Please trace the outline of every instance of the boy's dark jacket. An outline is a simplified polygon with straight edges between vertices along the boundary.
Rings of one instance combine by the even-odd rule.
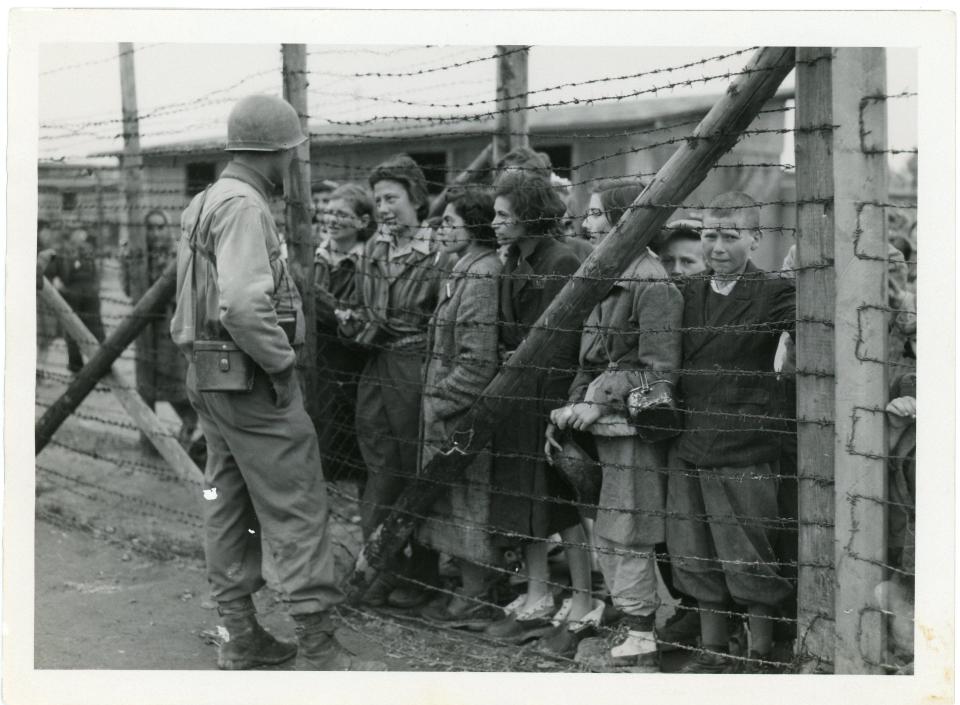
[[[794,281],[759,269],[750,261],[741,279],[726,297],[715,295],[710,288],[709,271],[687,282],[684,289],[683,358],[679,395],[685,410],[685,429],[677,441],[677,453],[681,459],[701,467],[742,466],[774,461],[779,457],[782,432],[788,427],[784,422],[766,417],[794,417],[793,410],[784,410],[778,400],[773,363],[781,331],[794,332],[796,311]],[[715,296],[712,315],[708,315],[707,298]]]

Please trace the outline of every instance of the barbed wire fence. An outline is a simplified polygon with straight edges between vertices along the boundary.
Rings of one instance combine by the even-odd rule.
[[[645,98],[658,99],[695,84],[716,85],[718,95],[730,83],[784,68],[755,65],[733,72],[722,62],[747,60],[756,47],[628,75],[605,76],[532,90],[511,88],[503,78],[494,97],[476,90],[441,101],[412,101],[413,89],[366,97],[370,103],[415,108],[427,114],[379,114],[349,121],[326,109],[333,85],[385,77],[400,83],[426,75],[434,82],[467,66],[510,62],[528,54],[529,46],[444,54],[444,61],[392,66],[404,49],[367,52],[385,59],[385,70],[336,73],[284,67],[284,77],[321,82],[304,88],[312,147],[301,161],[301,190],[276,200],[276,217],[287,238],[290,259],[308,268],[315,245],[293,217],[304,217],[310,181],[360,181],[390,153],[442,154],[442,159],[421,161],[434,199],[456,180],[490,186],[507,147],[573,143],[561,168],[569,177],[567,222],[576,232],[587,213],[588,196],[606,184],[629,178],[655,184],[671,152],[715,140],[737,144],[722,160],[710,164],[704,186],[685,199],[648,202],[628,208],[618,232],[635,216],[666,219],[701,211],[713,194],[745,190],[759,203],[766,267],[796,281],[796,365],[780,370],[663,368],[658,371],[681,381],[699,376],[736,379],[778,395],[775,402],[698,410],[700,434],[755,432],[777,439],[781,452],[769,470],[753,470],[750,480],[774,479],[780,491],[778,516],[737,513],[733,519],[636,507],[625,499],[583,501],[568,489],[498,481],[489,467],[527,465],[531,474],[547,472],[543,452],[497,445],[474,447],[472,433],[453,443],[413,420],[415,434],[380,428],[379,436],[415,462],[373,469],[365,462],[357,438],[356,390],[371,373],[362,363],[383,351],[397,351],[397,340],[347,347],[353,358],[347,366],[333,354],[346,343],[334,328],[317,326],[316,341],[298,364],[317,378],[307,402],[320,434],[324,470],[331,482],[340,568],[351,569],[361,543],[357,516],[405,515],[399,522],[426,523],[497,546],[486,560],[475,560],[502,589],[467,600],[500,607],[523,591],[518,548],[528,543],[588,551],[595,556],[623,551],[529,531],[507,530],[464,506],[412,510],[407,503],[378,501],[357,488],[375,474],[401,484],[496,503],[517,501],[577,517],[604,512],[771,530],[777,538],[776,551],[757,561],[717,559],[719,567],[789,582],[796,602],[772,616],[778,638],[793,646],[758,661],[745,650],[730,655],[747,666],[860,673],[904,671],[913,649],[890,643],[889,632],[905,613],[877,599],[877,586],[892,581],[912,588],[912,457],[908,445],[890,446],[890,387],[913,373],[913,363],[887,341],[901,319],[917,314],[909,284],[897,289],[900,268],[915,268],[916,252],[897,259],[887,247],[888,219],[916,225],[915,201],[893,202],[887,186],[887,155],[916,152],[887,142],[883,118],[887,100],[911,100],[915,94],[886,92],[881,50],[798,49],[795,107],[780,96],[765,100],[747,126],[727,132],[699,133],[708,106],[631,125],[532,128],[534,117]],[[200,556],[199,468],[171,474],[169,464],[147,459],[135,440],[145,426],[115,411],[107,392],[135,392],[152,401],[182,382],[182,372],[163,354],[171,310],[169,302],[137,315],[151,332],[118,354],[108,383],[99,383],[38,455],[38,515],[90,528],[111,540],[122,517],[136,517],[163,539],[149,544],[160,558],[174,551]],[[168,265],[171,251],[149,251],[145,217],[154,210],[175,216],[216,169],[191,169],[191,165],[224,163],[213,142],[144,148],[118,167],[66,174],[65,182],[98,179],[71,207],[72,227],[93,230],[92,247],[68,249],[67,264],[78,270],[90,261],[99,271],[103,326],[111,332],[130,319],[131,308]],[[476,634],[465,635],[428,619],[360,603],[342,609],[344,621],[360,632],[384,621],[402,624],[402,634],[427,632],[441,640],[430,652],[405,654],[439,669],[578,670],[573,659]],[[547,425],[546,414],[568,402],[566,389],[582,367],[577,357],[545,356],[522,364],[530,384],[474,403],[472,409],[516,408],[502,423]],[[38,300],[37,412],[44,418],[76,380],[66,366],[63,337],[46,294]],[[635,325],[622,331],[632,336],[716,334],[779,338],[784,327],[749,320],[721,325]],[[91,116],[96,119],[40,124],[42,144],[85,135],[98,144],[129,135],[121,117]],[[254,74],[198,98],[155,107],[138,119],[167,118],[238,100],[256,78],[280,74],[280,68]],[[453,456],[481,452],[489,469],[425,480],[420,460],[428,446]],[[427,583],[376,553],[369,556],[389,580],[463,598],[453,571]],[[636,466],[604,462],[606,474],[651,474],[665,487],[671,477],[699,477],[701,470],[680,467],[663,453],[663,462]],[[572,278],[576,286],[664,284],[661,279],[623,275],[631,257],[614,273],[584,265]],[[543,332],[579,347],[585,315],[567,327],[543,315],[523,328],[525,340]],[[559,292],[571,273],[499,274],[498,284]],[[427,399],[437,390],[421,378],[376,379],[386,394]],[[496,655],[463,663],[442,654],[446,640],[482,643]],[[551,91],[611,84],[609,95],[586,100],[550,98]],[[547,586],[557,597],[572,595],[570,576],[553,556]],[[180,420],[167,414],[146,436],[180,441]],[[87,506],[71,518],[46,493],[69,493]],[[407,342],[428,367],[439,360],[424,335]],[[409,276],[436,275],[438,295],[445,277],[435,258],[413,267]],[[739,625],[744,611],[732,603],[721,610],[679,604],[679,609],[722,613]],[[703,556],[671,554],[656,548],[661,572],[673,562],[702,562]],[[191,129],[189,125],[139,132],[138,137],[166,137]],[[142,267],[144,282],[124,294],[131,267]],[[423,329],[431,312],[423,306],[398,313],[416,318]],[[886,530],[894,513],[904,528],[892,546]],[[314,305],[310,272],[301,272],[308,312]],[[137,198],[124,197],[131,171],[138,174]],[[696,655],[704,646],[670,642],[682,653]],[[495,146],[482,165],[468,168],[491,141]],[[495,339],[501,321],[476,324]],[[790,137],[797,155],[783,156],[783,140]],[[66,170],[75,153],[51,158]],[[438,85],[463,91],[467,84],[452,79]],[[599,634],[615,634],[617,625],[600,624]],[[671,73],[701,69],[698,79]],[[348,107],[356,93],[339,94]],[[518,224],[537,228],[538,217]],[[795,241],[795,255],[780,261]]]

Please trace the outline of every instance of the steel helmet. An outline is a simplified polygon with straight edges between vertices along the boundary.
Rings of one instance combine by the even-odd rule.
[[[248,151],[269,152],[286,150],[298,146],[309,138],[303,134],[297,112],[290,104],[281,98],[265,95],[250,95],[237,102],[232,109],[228,118],[227,139],[226,151]]]

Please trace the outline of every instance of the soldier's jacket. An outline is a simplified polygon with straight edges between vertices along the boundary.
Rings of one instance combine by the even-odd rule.
[[[271,184],[263,175],[245,166],[232,161],[208,190],[200,213],[201,193],[194,198],[182,215],[177,270],[177,308],[171,323],[171,336],[189,358],[195,339],[224,339],[227,335],[268,374],[277,374],[295,363],[294,345],[301,345],[306,335],[300,296],[281,256],[279,236],[267,201]],[[191,269],[195,260],[196,286],[201,321],[196,321]],[[198,217],[203,217],[197,233],[196,257],[190,245],[190,237]],[[292,341],[280,326],[282,320],[293,332]]]

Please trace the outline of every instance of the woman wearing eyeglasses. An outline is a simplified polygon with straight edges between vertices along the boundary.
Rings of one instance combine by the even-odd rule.
[[[345,341],[337,332],[338,321],[333,311],[355,294],[358,265],[365,243],[376,228],[374,207],[371,194],[364,186],[352,182],[335,188],[324,208],[324,228],[327,236],[316,250],[314,262],[314,293],[316,304],[318,389],[315,398],[307,403],[317,429],[324,474],[329,480],[355,478],[363,490],[366,474],[355,431],[357,384],[368,356],[362,349]]]

